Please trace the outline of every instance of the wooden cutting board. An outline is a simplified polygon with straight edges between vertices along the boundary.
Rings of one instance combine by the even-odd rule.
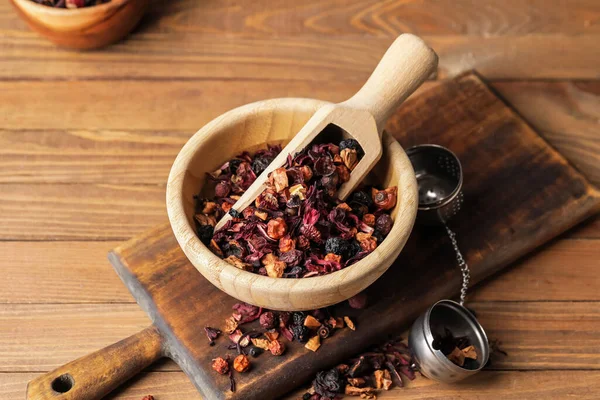
[[[457,295],[461,278],[449,243],[442,229],[416,227],[400,257],[381,278],[368,289],[369,306],[362,310],[351,310],[344,304],[336,306],[335,314],[352,316],[358,327],[357,331],[342,330],[326,340],[316,354],[307,350],[300,344],[292,342],[283,358],[265,354],[253,360],[253,372],[245,374],[236,374],[237,392],[229,392],[229,379],[211,370],[211,359],[227,353],[228,340],[221,338],[214,347],[210,346],[202,328],[207,325],[221,327],[236,300],[219,291],[203,278],[183,255],[168,225],[164,224],[125,243],[110,253],[110,261],[139,304],[151,317],[153,325],[144,331],[110,347],[76,361],[31,382],[28,388],[28,399],[93,399],[101,397],[159,357],[166,356],[178,363],[206,399],[269,399],[285,393],[310,379],[318,371],[331,366],[394,333],[402,332],[420,313],[437,300]],[[457,233],[461,248],[472,270],[472,284],[481,281],[599,210],[600,194],[560,155],[539,136],[511,109],[495,96],[477,76],[468,74],[439,85],[409,100],[388,124],[388,129],[405,148],[421,143],[436,143],[448,147],[457,154],[464,167],[464,207],[450,225]],[[52,382],[72,387],[66,394],[72,397],[56,397],[47,393]]]

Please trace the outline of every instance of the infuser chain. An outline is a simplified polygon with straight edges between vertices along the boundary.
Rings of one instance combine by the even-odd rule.
[[[457,262],[462,274],[462,284],[461,289],[460,300],[459,304],[464,305],[467,293],[469,283],[470,279],[470,270],[462,255],[458,247],[458,244],[456,240],[456,235],[445,223],[444,226],[448,235],[456,255]]]

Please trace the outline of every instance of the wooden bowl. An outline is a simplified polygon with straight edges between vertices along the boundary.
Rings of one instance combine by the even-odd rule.
[[[142,17],[148,4],[148,0],[114,0],[100,5],[75,9],[54,8],[36,3],[30,0],[11,0],[19,14],[33,30],[41,34],[60,46],[77,49],[92,49],[102,47],[113,43],[123,38],[132,30]]]
[[[397,205],[392,212],[394,223],[391,232],[377,249],[360,261],[346,268],[328,275],[305,278],[273,278],[241,270],[229,264],[211,252],[197,237],[194,224],[194,198],[206,181],[206,173],[217,169],[222,163],[246,150],[255,150],[269,143],[285,143],[297,133],[319,107],[327,103],[319,100],[287,98],[262,101],[246,105],[230,111],[216,118],[196,133],[181,150],[172,167],[167,186],[167,209],[173,231],[182,249],[192,264],[213,284],[233,297],[251,304],[277,310],[308,310],[328,306],[350,298],[370,285],[386,271],[401,251],[413,227],[417,210],[417,184],[410,161],[397,141],[385,132],[383,137],[384,155],[373,171],[375,182],[387,187],[397,185],[399,190]]]

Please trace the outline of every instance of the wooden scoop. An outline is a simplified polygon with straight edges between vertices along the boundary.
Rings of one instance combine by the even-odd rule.
[[[289,154],[294,155],[310,144],[328,125],[332,124],[342,129],[345,136],[356,139],[364,151],[364,155],[352,172],[349,180],[339,188],[338,197],[343,201],[359,185],[379,160],[382,154],[381,136],[387,119],[403,101],[419,87],[423,81],[431,75],[436,68],[438,59],[436,53],[419,38],[411,34],[403,34],[397,38],[387,51],[370,77],[364,85],[354,96],[342,103],[324,106],[318,110],[306,124],[256,180],[234,205],[233,209],[241,211],[251,204],[265,188],[268,177],[271,172],[285,164]],[[226,215],[217,224],[215,230],[220,229],[232,216]]]

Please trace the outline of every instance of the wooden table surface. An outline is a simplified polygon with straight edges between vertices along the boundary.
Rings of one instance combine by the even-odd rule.
[[[35,376],[143,329],[149,322],[108,264],[105,253],[120,242],[167,219],[164,202],[165,181],[172,161],[186,139],[209,120],[227,110],[255,100],[287,96],[343,100],[359,88],[395,36],[404,31],[419,34],[440,54],[439,81],[474,67],[494,89],[593,182],[600,186],[600,2],[596,0],[434,0],[327,0],[238,2],[231,0],[155,0],[141,27],[129,39],[103,51],[80,53],[58,49],[29,30],[6,1],[0,3],[0,270],[3,278],[0,293],[0,399],[24,399],[25,384]],[[493,398],[596,399],[600,397],[600,217],[595,218],[561,237],[473,292],[471,305],[479,313],[490,337],[501,340],[508,355],[493,363],[492,368],[462,384],[447,387],[420,378],[407,388],[390,391],[379,397],[386,399]],[[137,400],[149,393],[158,400],[199,398],[194,388],[175,364],[164,361],[115,394],[113,398]]]

